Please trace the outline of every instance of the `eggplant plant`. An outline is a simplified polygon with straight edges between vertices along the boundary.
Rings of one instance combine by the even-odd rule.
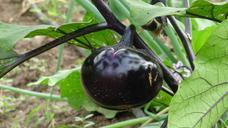
[[[116,123],[108,126],[103,126],[108,128],[125,127],[142,124],[142,127],[153,127],[153,126],[174,128],[187,127],[207,128],[212,127],[226,127],[227,123],[228,95],[228,56],[227,58],[228,50],[228,2],[216,3],[209,2],[205,0],[198,0],[191,2],[184,0],[182,7],[173,7],[172,0],[153,0],[149,1],[137,0],[110,0],[106,1],[100,0],[74,0],[86,9],[86,13],[83,21],[64,24],[58,27],[48,25],[24,26],[2,23],[0,23],[0,78],[22,63],[61,44],[68,43],[91,50],[91,54],[87,57],[83,63],[76,68],[69,70],[63,70],[52,76],[42,78],[36,82],[30,84],[60,85],[61,97],[57,96],[53,98],[67,100],[71,106],[77,109],[83,107],[90,111],[97,111],[103,114],[108,118],[113,118],[117,112],[124,111],[128,111],[135,108],[139,108],[144,110],[145,116],[134,119]],[[38,35],[48,36],[55,39],[40,47],[20,55],[15,52],[13,48],[17,41],[24,38],[31,38]],[[212,21],[213,25],[200,30],[192,27],[203,25],[196,22],[209,20]],[[27,93],[19,89],[0,85],[0,89],[6,89],[32,95],[32,93]],[[34,95],[47,98],[50,96],[34,93]],[[164,37],[171,41],[169,46],[162,38]],[[156,108],[160,108],[155,111],[150,111]]]

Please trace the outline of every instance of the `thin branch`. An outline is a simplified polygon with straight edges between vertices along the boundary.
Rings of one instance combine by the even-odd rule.
[[[137,48],[141,49],[145,49],[148,54],[149,55],[157,61],[161,67],[163,71],[165,81],[166,81],[169,86],[172,90],[174,92],[176,92],[178,88],[178,82],[173,75],[169,70],[162,62],[160,58],[156,56],[156,55],[146,44],[136,32],[134,40],[134,46]],[[123,35],[126,28],[113,14],[104,2],[103,0],[92,0],[92,1],[97,8],[103,16],[108,23],[109,26],[114,30],[120,34]]]
[[[194,65],[194,60],[195,56],[193,50],[192,51],[192,47],[190,43],[190,42],[183,31],[181,30],[177,24],[174,16],[168,16],[169,21],[170,21],[174,28],[180,38],[186,52],[187,56],[188,59],[192,70],[194,70],[195,66]]]
[[[66,35],[52,41],[40,47],[30,51],[26,53],[19,56],[14,63],[13,62],[10,66],[6,67],[5,71],[0,73],[0,78],[17,66],[29,59],[40,54],[53,48],[59,45],[67,42],[77,37],[82,36],[89,33],[98,31],[110,28],[107,24],[108,23],[100,23],[102,24],[97,24],[88,26],[84,28],[79,29],[73,32],[69,33]]]
[[[189,34],[190,38],[192,35],[192,30],[191,32],[192,28],[192,24],[191,21],[189,17],[185,17],[185,33]],[[189,0],[184,0],[184,7],[187,8],[188,8],[190,4],[189,5]]]
[[[160,128],[167,128],[168,120],[168,118],[166,119],[165,120],[161,126]]]
[[[170,90],[163,86],[162,85],[162,90],[171,96],[174,96],[174,93]]]
[[[169,107],[168,107],[164,109],[155,115],[155,117],[149,119],[140,126],[140,128],[141,128],[145,126],[151,122],[153,122],[156,118],[157,117],[166,113],[169,111]]]
[[[35,91],[26,90],[22,89],[9,86],[5,85],[0,85],[0,89],[4,90],[8,90],[14,92],[25,95],[33,96],[46,99],[59,100],[63,100],[63,101],[67,99],[62,98],[60,98],[62,97],[58,95],[54,95],[46,93],[34,92]]]
[[[90,45],[89,45],[82,41],[76,38],[72,39],[74,40],[82,45],[84,45],[84,49],[86,47],[88,49],[92,49],[94,48]],[[57,31],[58,31],[63,34],[66,35],[69,33],[65,32],[62,30],[58,28]]]
[[[170,21],[172,25],[176,31],[181,40],[187,55],[188,60],[193,71],[195,67],[193,62],[195,57],[194,53],[191,46],[190,41],[186,36],[184,32],[182,32],[182,31],[177,24],[175,20],[175,17],[171,16],[168,16],[168,18]],[[187,30],[190,35],[191,33],[191,26],[189,18],[187,21],[189,23],[186,26],[186,32]],[[155,4],[157,2],[161,2],[165,5],[167,5],[166,2],[166,0],[152,0],[151,3],[151,4]],[[188,0],[187,1],[185,0],[186,3],[185,3],[187,7],[188,5],[186,4],[189,4],[188,1]]]
[[[112,12],[107,6],[103,0],[92,0],[92,2],[97,8],[102,15],[105,19],[109,26],[119,33],[121,33],[121,35],[123,35],[125,30],[125,26],[116,18]]]

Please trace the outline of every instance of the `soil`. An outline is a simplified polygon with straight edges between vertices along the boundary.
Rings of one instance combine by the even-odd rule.
[[[66,102],[58,101],[51,101],[43,99],[39,99],[35,97],[27,96],[19,94],[12,92],[0,90],[0,106],[2,103],[6,107],[0,108],[0,128],[13,128],[11,127],[20,128],[30,127],[32,128],[36,127],[43,128],[68,127],[84,127],[88,123],[87,121],[77,122],[74,117],[84,117],[92,113],[84,110],[75,110],[70,107]],[[51,75],[55,73],[57,60],[57,53],[59,49],[55,48],[43,54],[31,59],[23,64],[16,68],[3,78],[5,79],[0,81],[0,83],[10,85],[19,88],[47,93],[51,91],[51,88],[46,86],[33,86],[31,87],[25,86],[30,82],[38,80],[42,76]],[[0,21],[7,23],[12,23],[24,25],[32,25],[41,24],[41,23],[34,14],[28,11],[22,12],[22,4],[23,0],[0,0]],[[74,67],[77,60],[82,58],[80,51],[74,46],[66,45],[64,49],[63,59],[61,67],[63,69],[68,69]],[[95,123],[96,124],[90,127],[98,127],[135,117],[129,112],[119,113],[116,118],[112,119],[106,119],[98,113],[93,113],[93,117],[87,120]],[[18,42],[15,48],[18,53],[23,53],[30,50],[42,45],[51,40],[51,39],[44,37],[36,37],[29,40],[23,40]],[[58,88],[54,88],[54,93],[59,93]]]

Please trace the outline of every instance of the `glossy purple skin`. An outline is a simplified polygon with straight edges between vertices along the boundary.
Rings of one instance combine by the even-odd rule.
[[[134,49],[130,48],[123,48],[116,50],[112,48],[107,48],[105,49],[101,49],[94,52],[85,60],[82,67],[81,76],[84,87],[90,97],[99,105],[105,108],[119,110],[124,110],[143,105],[148,102],[157,95],[160,89],[163,82],[163,77],[162,72],[159,65],[152,59],[145,54]]]

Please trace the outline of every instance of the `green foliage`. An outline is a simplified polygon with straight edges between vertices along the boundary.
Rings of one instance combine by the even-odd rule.
[[[218,3],[212,3],[206,0],[198,0],[194,2],[193,2],[190,8],[188,10],[187,8],[186,14],[192,17],[196,17],[210,19],[216,21],[220,21],[220,22],[226,19],[227,19],[228,15],[228,2]]]
[[[228,108],[228,78],[227,74],[228,68],[228,35],[228,19],[216,28],[203,47],[199,51],[195,62],[196,66],[195,71],[190,78],[186,79],[181,85],[178,91],[172,100],[170,105],[169,120],[169,127],[173,127],[177,128],[184,127],[195,127],[208,128],[213,126],[219,119]]]
[[[159,105],[169,106],[170,102],[171,102],[172,96],[171,96],[163,91],[160,91],[158,95],[152,100],[153,102]]]
[[[192,47],[194,51],[195,54],[197,54],[200,49],[205,44],[209,37],[216,27],[217,26],[210,26],[212,27],[208,27],[203,30],[197,31],[193,31]]]
[[[193,18],[192,20],[191,18],[192,24],[192,30],[195,31],[199,31],[211,26],[216,25],[216,23],[210,20],[197,18]]]
[[[78,67],[73,69],[60,71],[56,74],[52,76],[44,77],[40,78],[37,82],[29,84],[30,86],[39,84],[52,86],[56,85],[60,85],[61,97],[66,98],[67,98],[68,102],[73,108],[78,109],[82,107],[89,111],[97,111],[105,115],[106,118],[111,118],[115,116],[116,112],[117,111],[113,111],[102,108],[93,103],[86,94],[81,84],[80,77],[80,67]]]
[[[51,26],[45,25],[28,26],[16,25],[12,24],[8,24],[0,22],[0,49],[7,50],[11,50],[15,44],[18,40],[22,39],[31,32],[37,30],[42,29],[46,29]]]
[[[109,0],[108,3],[109,1],[109,5],[112,11],[119,20],[123,20],[127,17],[122,13],[120,12],[128,12],[128,11],[124,6],[125,5],[120,4],[120,1],[118,0]],[[121,5],[124,7],[122,7],[118,6]]]
[[[140,26],[145,24],[157,17],[162,16],[168,15],[181,14],[187,9],[183,8],[180,8],[164,7],[156,5],[151,5],[145,2],[137,0],[123,0],[126,4],[130,10],[131,13],[130,14],[133,20],[135,25],[139,25]]]
[[[46,29],[51,26],[45,25],[29,26],[16,25],[12,24],[8,24],[0,22],[0,57],[0,73],[3,69],[1,68],[4,68],[4,64],[11,62],[13,60],[6,59],[4,58],[9,58],[17,56],[17,55],[13,50],[13,48],[17,41],[24,38],[26,35],[33,31],[41,29]]]
[[[0,54],[1,52],[0,57],[1,58],[12,56],[13,53],[14,55],[13,48],[17,41],[18,41],[24,38],[31,38],[37,36],[45,36],[53,38],[57,38],[74,31],[89,25],[93,22],[91,20],[89,21],[81,22],[64,24],[56,28],[56,27],[49,25],[43,25],[27,26],[8,24],[4,23],[0,23],[0,33],[4,33],[0,35]],[[117,41],[116,40],[114,33],[108,30],[104,30],[96,33],[92,33],[85,36],[88,39],[86,40],[82,37],[78,39],[83,39],[84,43],[85,43],[89,45],[90,42],[93,47],[98,47],[112,44]],[[79,44],[80,43],[73,41],[77,44]]]
[[[168,7],[164,7],[157,5],[151,5],[141,0],[122,0],[128,7],[130,10],[130,14],[133,20],[135,25],[139,25],[140,26],[145,24],[157,17],[161,16],[172,15],[179,15],[195,17],[209,19],[217,21],[221,21],[220,22],[226,19],[228,15],[228,3],[226,2],[218,4],[212,3],[205,0],[197,0],[192,4],[190,8],[178,8]]]
[[[42,76],[38,81],[34,82],[28,84],[28,86],[39,85],[44,85],[53,86],[57,85],[58,82],[63,79],[66,79],[67,76],[73,72],[76,71],[80,70],[80,67],[76,68],[68,70],[63,70],[59,71],[55,74],[51,76]]]

